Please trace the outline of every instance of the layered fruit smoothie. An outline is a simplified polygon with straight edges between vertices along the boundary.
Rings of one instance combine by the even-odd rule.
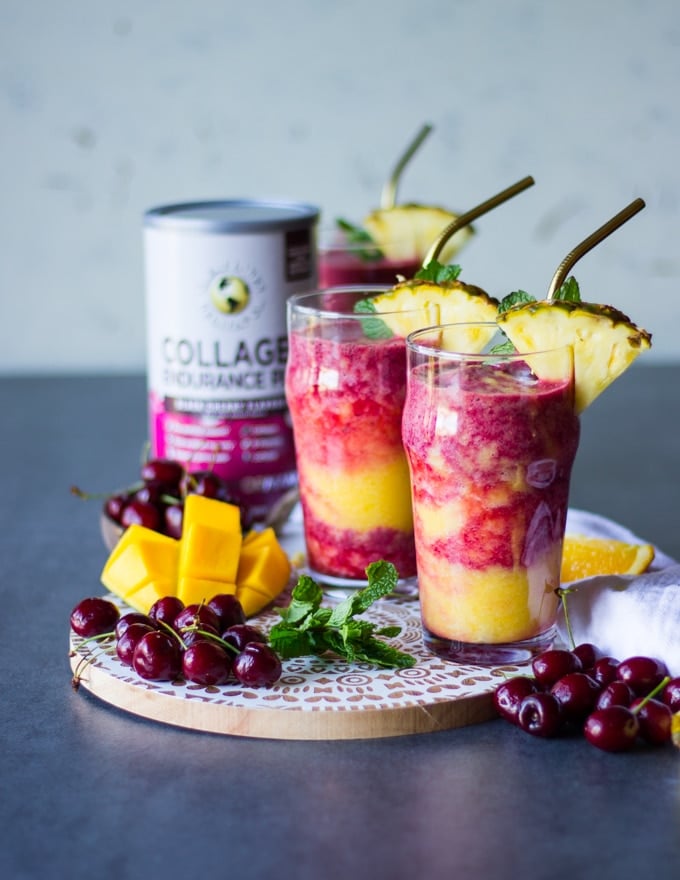
[[[401,439],[401,422],[406,380],[406,354],[404,337],[377,338],[370,329],[373,319],[353,313],[353,306],[366,292],[332,290],[327,292],[294,297],[289,302],[289,354],[286,375],[286,395],[293,424],[304,529],[309,568],[327,582],[365,582],[367,565],[381,559],[394,563],[402,580],[414,577],[416,567],[408,467]]]
[[[409,347],[409,383],[403,423],[403,437],[411,472],[420,600],[425,642],[436,653],[458,660],[501,662],[522,659],[552,641],[557,609],[561,556],[568,504],[570,475],[579,440],[579,421],[575,413],[571,349],[561,349],[566,368],[556,369],[559,354],[553,353],[541,380],[521,357],[441,357],[426,345],[420,353]],[[541,356],[531,355],[532,368]]]

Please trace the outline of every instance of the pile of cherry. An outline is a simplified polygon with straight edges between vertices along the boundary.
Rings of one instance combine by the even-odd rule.
[[[93,597],[84,599],[71,611],[70,624],[74,632],[83,638],[81,646],[90,641],[115,640],[116,654],[122,663],[131,667],[144,679],[158,681],[173,681],[181,679],[203,686],[213,686],[235,681],[250,687],[269,687],[279,679],[282,667],[279,656],[267,643],[266,635],[256,627],[248,624],[239,600],[232,594],[218,594],[205,604],[186,605],[174,595],[158,599],[146,615],[133,611],[122,615],[115,604],[105,598]],[[74,674],[74,687],[78,686],[80,679],[80,663]],[[86,656],[81,662],[85,666],[89,660]]]
[[[638,743],[662,745],[671,741],[672,715],[680,710],[680,678],[671,678],[665,663],[652,657],[634,656],[621,661],[609,656],[602,656],[594,645],[584,643],[570,650],[554,648],[537,655],[532,660],[533,676],[521,675],[509,678],[497,687],[494,693],[494,705],[500,716],[536,737],[553,737],[572,732],[581,732],[591,744],[606,751],[615,752],[628,750]]]
[[[150,458],[141,465],[139,481],[118,492],[104,496],[103,511],[108,518],[124,528],[134,523],[175,538],[181,538],[185,498],[189,494],[197,494],[231,503],[237,503],[227,482],[212,470],[188,471],[177,461],[161,458]],[[85,499],[96,497],[76,487],[71,487],[72,494]]]

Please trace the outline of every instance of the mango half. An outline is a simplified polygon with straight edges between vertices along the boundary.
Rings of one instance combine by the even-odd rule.
[[[203,496],[188,495],[185,502],[182,536],[177,540],[136,524],[128,527],[108,557],[100,577],[103,585],[137,611],[147,613],[157,599],[170,595],[178,596],[186,605],[208,601],[219,593],[236,594],[247,616],[252,616],[264,608],[287,587],[293,568],[272,527],[260,531],[252,530],[243,537],[240,526],[240,511],[237,506]]]

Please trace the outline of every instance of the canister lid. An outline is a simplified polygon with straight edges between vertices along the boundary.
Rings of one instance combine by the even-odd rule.
[[[157,227],[181,231],[223,233],[278,231],[313,224],[318,220],[320,209],[315,206],[304,203],[239,199],[220,201],[202,201],[160,206],[149,210],[144,215],[144,227]]]

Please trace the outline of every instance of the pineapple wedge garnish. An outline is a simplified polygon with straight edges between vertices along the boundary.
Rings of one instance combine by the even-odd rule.
[[[441,207],[410,203],[372,211],[363,221],[363,227],[370,235],[373,241],[386,258],[393,260],[423,260],[433,243],[450,223],[457,219],[458,215]],[[442,263],[449,262],[475,232],[469,224],[455,233],[448,241],[437,258]]]
[[[473,345],[475,351],[480,351],[496,331],[496,316],[499,302],[480,288],[457,280],[441,281],[437,282],[414,279],[399,283],[389,290],[365,301],[364,310],[380,316],[381,321],[387,325],[393,334],[404,337],[415,330],[438,324],[489,322],[488,332],[461,327],[456,331],[461,342],[447,337],[447,345]]]
[[[498,316],[498,324],[518,351],[524,353],[543,351],[566,345],[573,346],[575,381],[575,407],[577,413],[583,412],[644,350],[651,348],[651,335],[634,324],[625,314],[611,306],[559,299],[525,303],[512,307]]]

